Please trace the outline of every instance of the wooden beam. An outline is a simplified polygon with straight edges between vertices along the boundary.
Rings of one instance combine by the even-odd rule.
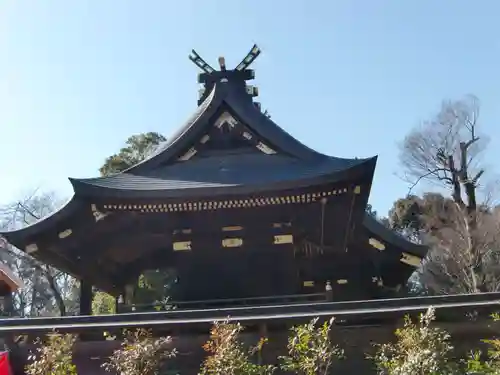
[[[79,315],[92,315],[92,302],[93,298],[92,285],[88,280],[82,279],[80,282],[80,286],[79,309]]]

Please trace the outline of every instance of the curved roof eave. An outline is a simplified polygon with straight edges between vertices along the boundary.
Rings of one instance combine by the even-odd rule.
[[[19,229],[4,231],[0,231],[0,233],[8,242],[17,247],[19,244],[24,243],[31,238],[36,236],[53,227],[59,223],[65,220],[81,209],[83,207],[83,203],[75,198],[74,194],[69,200],[69,201],[56,211],[49,215],[29,225]]]
[[[206,122],[215,112],[219,107],[223,100],[223,98],[220,86],[216,84],[203,103],[198,107],[196,111],[187,121],[172,137],[168,138],[166,142],[149,157],[137,164],[120,173],[136,173],[155,166],[162,163],[171,158],[173,154],[177,154],[180,148],[182,148],[185,142],[180,141],[187,138],[191,139],[195,137],[194,131],[197,124]]]
[[[359,159],[356,164],[349,168],[342,170],[333,171],[330,173],[302,179],[282,181],[268,184],[243,184],[211,185],[213,186],[204,185],[172,189],[128,189],[103,186],[96,184],[101,179],[88,179],[84,180],[70,179],[76,194],[80,196],[88,196],[106,198],[182,198],[184,197],[195,198],[219,196],[231,194],[240,194],[265,193],[280,190],[299,188],[304,188],[315,185],[345,181],[352,179],[358,179],[364,177],[372,179],[374,173],[377,157],[373,157],[368,159]]]
[[[369,214],[366,214],[363,223],[366,229],[382,239],[383,240],[405,251],[423,258],[427,255],[428,247],[424,245],[416,244],[410,241],[409,241],[399,234],[385,226]]]

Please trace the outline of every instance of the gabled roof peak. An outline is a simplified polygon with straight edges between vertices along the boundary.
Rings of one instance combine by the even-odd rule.
[[[167,164],[176,161],[186,153],[192,153],[191,148],[197,143],[203,143],[209,129],[218,125],[222,125],[236,121],[244,125],[251,133],[255,135],[254,140],[258,139],[275,151],[305,161],[313,161],[318,162],[329,157],[315,151],[304,145],[286,132],[276,124],[266,115],[257,108],[245,92],[241,90],[230,82],[219,82],[214,85],[207,97],[183,127],[178,130],[161,148],[157,149],[156,153],[142,162],[128,169],[127,172],[140,174],[147,170],[153,169],[160,165]],[[268,152],[261,149],[264,154]]]
[[[255,72],[248,68],[259,55],[261,51],[257,45],[254,45],[250,51],[242,61],[233,69],[227,69],[224,56],[218,58],[220,69],[217,70],[210,66],[194,49],[189,57],[192,62],[200,68],[203,72],[198,75],[198,82],[203,85],[199,92],[198,105],[201,105],[207,98],[214,87],[218,83],[228,83],[237,88],[248,97],[246,98],[251,101],[254,97],[258,96],[258,91],[257,87],[248,85],[246,82],[255,78]],[[256,106],[260,107],[259,103],[255,103]]]

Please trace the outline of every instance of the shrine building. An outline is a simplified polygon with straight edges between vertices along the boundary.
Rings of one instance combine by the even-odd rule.
[[[254,99],[259,90],[248,83],[256,76],[250,65],[261,52],[255,45],[235,69],[226,68],[224,57],[219,59],[219,68],[215,69],[193,51],[191,59],[201,70],[198,106],[189,120],[147,159],[125,171],[111,176],[82,179],[70,178],[74,193],[70,201],[58,211],[30,226],[17,230],[1,233],[11,244],[39,260],[72,275],[81,281],[81,314],[91,314],[92,286],[116,296],[127,296],[141,273],[149,269],[167,269],[176,275],[175,298],[181,301],[306,294],[324,291],[328,281],[335,300],[371,299],[394,295],[401,289],[427,253],[427,247],[411,243],[365,213],[378,157],[360,158],[343,158],[326,155],[307,147],[274,122]]]

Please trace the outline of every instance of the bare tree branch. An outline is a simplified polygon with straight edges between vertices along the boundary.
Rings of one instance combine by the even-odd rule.
[[[19,315],[24,316],[29,310],[33,314],[37,311],[52,310],[55,306],[60,315],[66,315],[66,308],[60,281],[64,274],[57,270],[40,262],[29,255],[7,244],[3,239],[0,244],[3,251],[3,261],[9,264],[25,283],[25,290],[18,293],[17,298]],[[7,206],[0,210],[0,217],[3,225],[12,228],[28,225],[53,212],[57,207],[59,203],[53,194],[32,194],[26,198]]]
[[[432,243],[432,250],[422,269],[421,277],[433,290],[471,292],[476,292],[496,290],[500,284],[500,266],[497,252],[500,248],[498,240],[500,230],[484,202],[478,204],[478,186],[485,173],[485,169],[481,168],[477,160],[484,147],[478,134],[479,104],[477,98],[470,96],[462,100],[444,102],[438,114],[431,120],[409,133],[400,146],[400,160],[406,175],[411,179],[408,196],[421,181],[425,180],[440,184],[448,190],[455,207],[448,204],[445,211],[447,218],[436,221],[429,217],[426,219],[434,223],[426,228]]]

